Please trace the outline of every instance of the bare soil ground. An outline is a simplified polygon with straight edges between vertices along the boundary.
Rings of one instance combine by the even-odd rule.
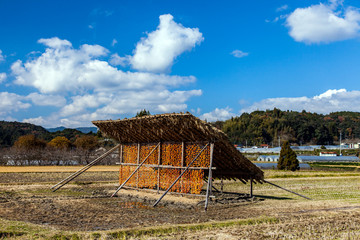
[[[72,184],[67,185],[53,194],[50,189],[51,185],[70,174],[62,172],[15,172],[0,173],[0,218],[5,220],[20,221],[47,226],[57,230],[66,231],[117,231],[123,229],[165,226],[173,226],[179,224],[199,224],[207,222],[213,222],[267,218],[276,219],[276,223],[247,224],[201,230],[176,232],[156,237],[179,239],[180,238],[205,239],[211,238],[220,239],[267,239],[286,238],[305,239],[314,236],[318,238],[325,236],[343,239],[355,239],[360,236],[360,176],[319,178],[313,177],[307,182],[303,179],[272,179],[278,184],[292,189],[313,199],[309,201],[270,186],[255,185],[255,198],[248,198],[248,186],[238,183],[227,183],[225,190],[233,193],[215,194],[217,198],[210,202],[208,211],[204,212],[204,198],[182,197],[176,195],[166,196],[156,208],[151,207],[160,195],[133,190],[121,190],[116,198],[109,197],[118,185],[117,180],[118,172],[87,172],[80,177]]]

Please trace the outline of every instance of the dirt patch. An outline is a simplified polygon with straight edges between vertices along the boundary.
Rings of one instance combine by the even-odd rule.
[[[181,224],[188,224],[218,221],[255,218],[263,216],[272,217],[279,219],[290,217],[294,219],[302,216],[326,211],[326,216],[334,212],[358,211],[359,203],[345,203],[338,201],[318,201],[296,200],[292,198],[256,195],[254,199],[245,194],[237,193],[227,193],[221,194],[214,192],[217,197],[210,202],[208,211],[204,212],[204,198],[189,197],[174,195],[167,195],[155,209],[153,205],[160,195],[155,193],[146,193],[142,191],[123,189],[119,192],[117,197],[109,198],[117,186],[117,173],[105,172],[89,172],[76,179],[77,184],[69,184],[54,193],[49,188],[64,177],[63,173],[24,173],[0,174],[0,215],[2,219],[28,222],[62,230],[91,231],[110,230]],[[109,182],[104,181],[106,178]]]
[[[24,186],[0,186],[0,216],[4,219],[30,222],[36,224],[49,225],[64,230],[104,230],[151,226],[169,224],[192,223],[204,222],[214,220],[221,220],[251,217],[255,215],[262,215],[261,211],[250,211],[244,206],[256,204],[257,199],[250,199],[239,195],[218,197],[217,201],[211,201],[207,212],[205,212],[202,198],[189,198],[172,195],[166,196],[155,209],[153,205],[156,199],[161,195],[132,190],[121,190],[117,197],[110,198],[110,193],[114,191],[114,186],[97,184],[84,187],[73,185],[68,186],[54,193],[49,190],[49,185],[37,185],[27,188]]]

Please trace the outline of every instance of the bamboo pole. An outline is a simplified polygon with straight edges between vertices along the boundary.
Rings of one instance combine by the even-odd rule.
[[[209,169],[208,182],[206,195],[205,204],[205,211],[207,210],[209,198],[209,195],[211,195],[212,189],[212,171],[213,157],[214,143],[211,143],[210,146],[210,164]]]
[[[182,145],[181,158],[181,167],[185,166],[184,165],[185,153],[185,146],[184,141],[182,141]],[[181,190],[180,189],[181,193],[183,189],[183,180],[181,177],[180,182],[180,188]],[[181,170],[181,174],[183,171],[184,170]]]
[[[171,169],[179,169],[183,170],[187,168],[187,167],[174,166],[170,165],[166,165],[148,164],[143,164],[144,167],[158,168]],[[210,167],[190,167],[189,170],[208,170],[209,168]],[[123,163],[118,165],[125,166],[138,166],[141,164],[131,163]],[[213,167],[210,169],[215,170],[218,168],[214,167]]]
[[[253,196],[253,180],[251,177],[250,182],[250,198],[254,197]]]
[[[51,188],[53,192],[57,191],[60,188],[86,171],[101,160],[109,155],[119,147],[119,145],[117,145],[96,159],[91,162],[87,165],[77,171],[61,181],[53,186]]]
[[[157,171],[157,190],[159,194],[160,186],[160,168],[158,168]],[[161,162],[161,142],[159,143],[158,156],[158,167],[160,166]]]
[[[201,150],[197,155],[189,164],[186,168],[178,177],[165,192],[155,203],[153,206],[155,207],[162,199],[170,190],[183,175],[190,167],[200,155],[203,151],[205,149],[206,149],[209,144],[208,142],[205,147],[201,149]]]
[[[311,199],[307,197],[292,191],[277,185],[268,181],[264,180],[263,180],[264,182],[279,188],[283,190],[287,191],[294,194],[309,200],[311,200]]]
[[[123,182],[121,186],[113,193],[111,197],[114,197],[119,190],[120,192],[120,190],[130,179],[136,172],[138,172],[139,169],[144,163],[148,158],[155,150],[160,144],[161,143],[158,143],[147,156],[135,170],[125,181],[126,182]]]
[[[140,160],[140,150],[141,146],[138,142],[138,146],[137,159],[137,164],[139,164]],[[136,183],[136,187],[138,188],[139,176],[139,171],[137,171]]]

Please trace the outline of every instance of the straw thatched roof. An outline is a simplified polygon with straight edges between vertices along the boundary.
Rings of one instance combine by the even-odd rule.
[[[93,121],[92,123],[98,127],[101,131],[110,137],[115,139],[121,143],[146,143],[169,142],[214,142],[214,149],[213,166],[217,168],[213,173],[213,177],[217,178],[234,179],[238,179],[245,182],[251,178],[260,182],[263,180],[263,172],[240,153],[229,141],[225,133],[206,122],[199,119],[189,113],[176,113],[170,114],[153,115],[120,120],[111,120]]]

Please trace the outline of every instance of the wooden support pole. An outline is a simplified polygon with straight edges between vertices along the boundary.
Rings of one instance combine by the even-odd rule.
[[[123,161],[123,146],[121,143],[119,150],[119,162],[122,163]]]
[[[161,143],[158,143],[147,156],[132,173],[121,185],[112,195],[111,197],[114,197],[119,190],[120,192],[120,190],[131,178],[140,168],[145,162],[148,158],[155,150],[160,144]]]
[[[208,142],[205,147],[201,149],[201,150],[196,156],[189,164],[186,168],[177,178],[165,192],[155,203],[153,206],[155,207],[162,199],[171,189],[183,175],[191,166],[200,155],[207,147],[209,144]]]
[[[284,188],[268,181],[264,180],[262,181],[264,182],[274,186],[286,191],[287,191],[294,194],[309,200],[311,200],[311,199],[307,197],[292,191]]]
[[[160,168],[158,168],[157,171],[157,191],[159,194],[160,188]],[[159,143],[158,154],[158,166],[162,165],[161,164],[161,142]]]
[[[137,151],[138,149],[137,154],[137,164],[139,164],[140,160],[140,150],[141,146],[139,142],[138,145]],[[136,183],[136,187],[138,188],[139,176],[139,171],[137,171]]]
[[[100,161],[109,155],[119,147],[119,145],[117,145],[96,159],[91,162],[87,165],[77,171],[69,176],[58,183],[51,187],[52,190],[53,188],[53,192],[57,191],[60,188],[80,175],[86,171]]]
[[[181,157],[181,167],[185,166],[184,165],[185,155],[185,144],[186,143],[182,142],[182,146]],[[183,180],[181,177],[180,182],[180,192],[182,192],[183,186]],[[181,170],[181,174],[183,171],[184,170]]]
[[[253,196],[253,180],[251,177],[250,182],[250,198],[254,197]]]
[[[215,191],[220,192],[216,187],[212,185],[212,187]],[[208,181],[204,180],[205,183],[208,184]],[[212,169],[214,169],[213,167]]]
[[[206,194],[205,205],[205,211],[207,210],[209,198],[209,195],[211,195],[212,189],[212,171],[213,157],[214,143],[211,143],[210,146],[210,164],[209,169],[208,182]]]

